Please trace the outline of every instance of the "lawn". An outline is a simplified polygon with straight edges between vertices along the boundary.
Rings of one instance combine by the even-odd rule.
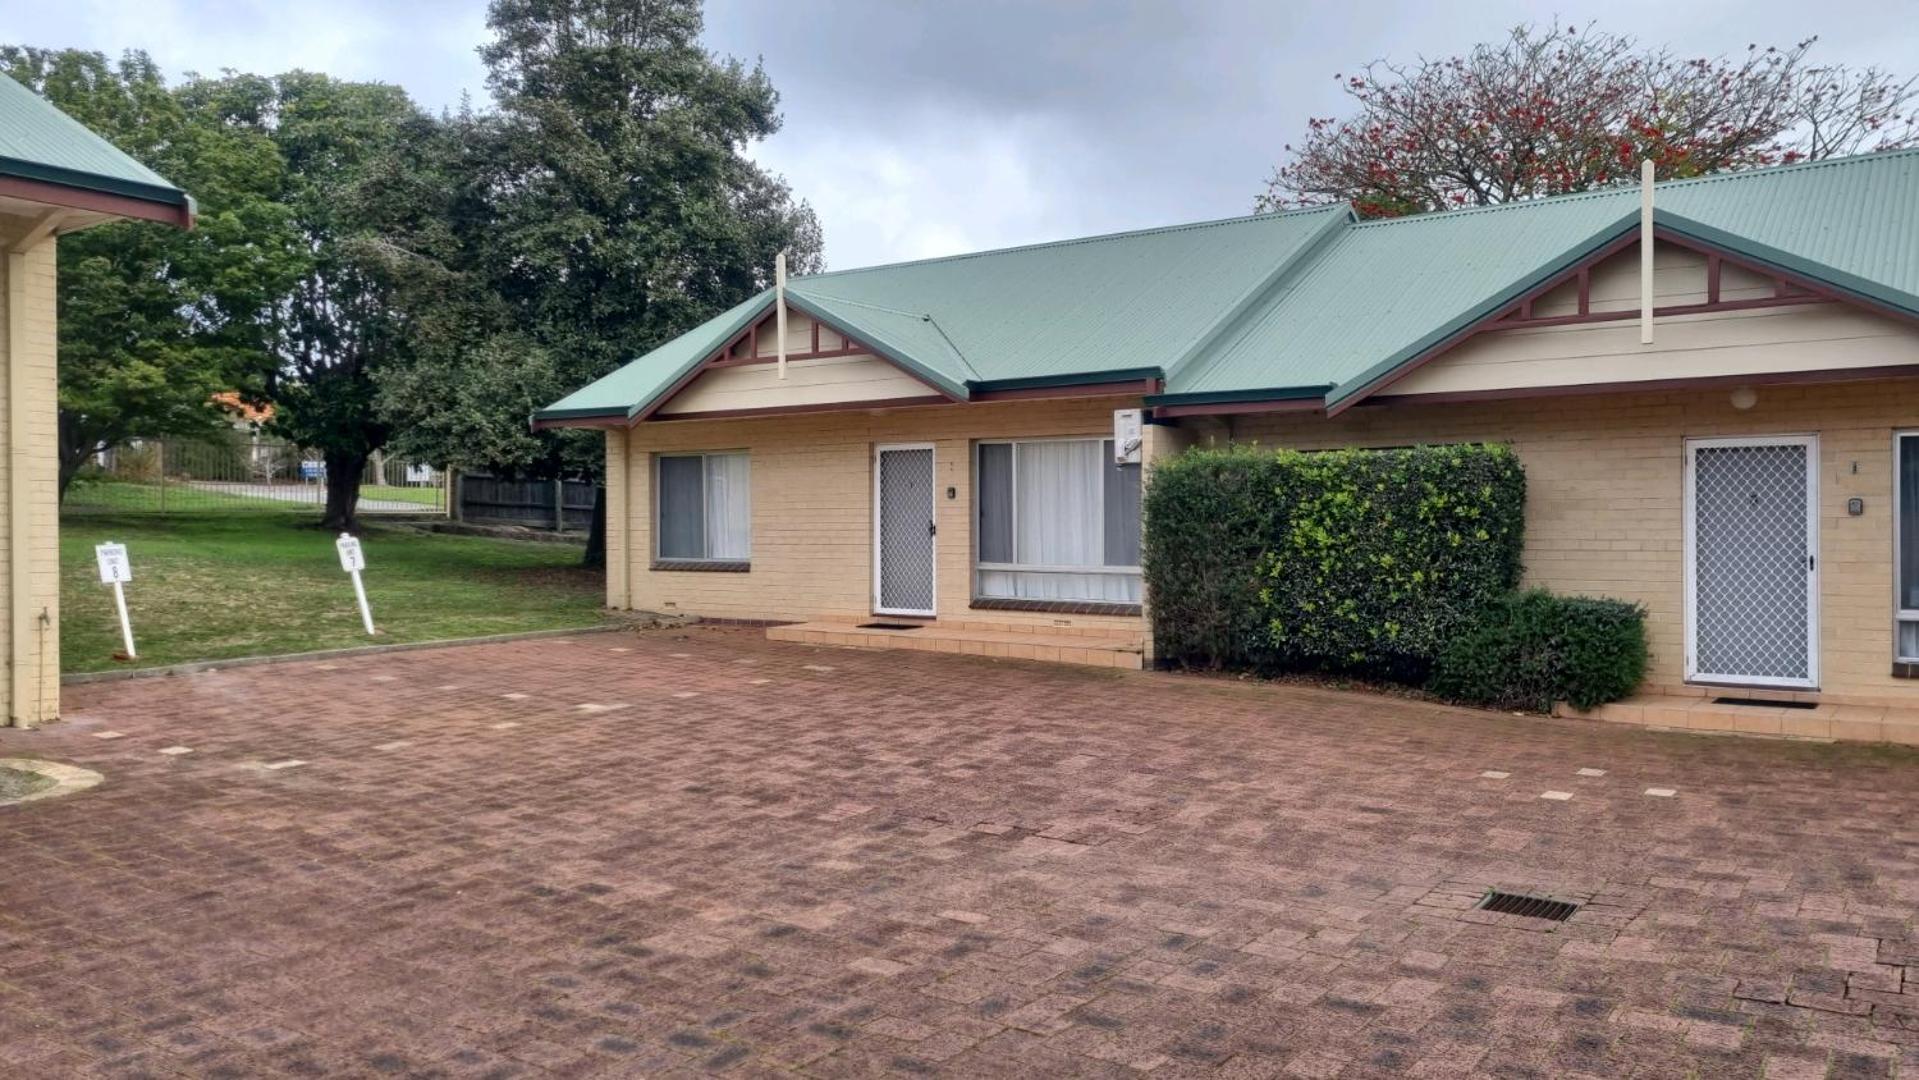
[[[312,512],[138,516],[89,513],[62,521],[62,668],[75,672],[386,643],[448,639],[518,631],[593,626],[604,620],[602,574],[578,567],[579,549],[571,545],[450,536],[370,526],[362,533],[368,567],[363,575],[380,634],[370,640],[362,631],[349,576],[340,570],[331,534],[312,527]],[[130,665],[111,659],[120,644],[111,591],[98,583],[93,546],[108,539],[127,544],[135,578],[126,589],[140,659]]]
[[[427,509],[437,509],[443,505],[443,492],[441,488],[432,486],[412,486],[363,484],[360,490],[360,497],[365,500],[401,501],[418,504]]]

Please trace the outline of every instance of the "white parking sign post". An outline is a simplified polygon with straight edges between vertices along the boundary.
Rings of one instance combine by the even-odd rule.
[[[376,633],[361,575],[365,565],[364,554],[359,540],[349,534],[342,533],[336,543],[341,565],[351,576],[366,633],[371,636]]]
[[[96,556],[101,582],[112,586],[124,644],[124,653],[127,659],[137,658],[124,592],[124,584],[131,581],[130,561],[126,547],[122,544],[109,542],[96,545]]]

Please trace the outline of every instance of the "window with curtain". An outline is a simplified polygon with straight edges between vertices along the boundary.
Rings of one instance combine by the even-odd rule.
[[[989,442],[978,444],[976,465],[977,541],[976,595],[990,599],[1085,601],[1136,604],[1140,602],[1140,465],[1116,463],[1110,438]]]
[[[1897,478],[1896,562],[1897,590],[1896,640],[1897,660],[1919,663],[1919,432],[1899,434],[1895,439]]]
[[[750,492],[748,455],[743,452],[679,455],[662,455],[657,458],[657,552],[659,559],[725,562],[745,562],[750,556]]]

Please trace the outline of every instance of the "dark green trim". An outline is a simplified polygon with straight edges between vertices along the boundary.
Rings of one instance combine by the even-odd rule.
[[[631,415],[631,411],[623,406],[561,409],[543,409],[532,414],[532,419],[537,420],[577,419],[588,418],[617,417],[625,418]]]
[[[1162,369],[1155,367],[1140,368],[991,380],[974,380],[967,383],[968,388],[975,392],[1033,389],[1126,382],[1162,378]]]
[[[1273,401],[1309,400],[1323,397],[1334,388],[1330,383],[1325,385],[1191,393],[1150,395],[1143,400],[1147,406],[1162,406]]]
[[[0,156],[0,174],[73,188],[100,192],[172,206],[187,206],[190,198],[184,191],[168,186],[112,177],[15,158]]]
[[[1598,251],[1639,227],[1640,212],[1636,209],[1543,265],[1538,269],[1468,309],[1429,333],[1353,378],[1338,385],[1342,388],[1327,396],[1329,410],[1355,397],[1367,394],[1374,384],[1397,371],[1400,367],[1421,357],[1427,352],[1512,304],[1540,283],[1585,261]]]

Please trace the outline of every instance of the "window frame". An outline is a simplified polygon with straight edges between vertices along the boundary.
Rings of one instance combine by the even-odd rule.
[[[1919,428],[1902,428],[1893,430],[1891,445],[1892,513],[1892,640],[1891,644],[1892,658],[1895,664],[1910,665],[1919,664],[1919,655],[1903,655],[1900,642],[1902,625],[1906,623],[1919,624],[1919,609],[1909,609],[1902,606],[1906,583],[1902,579],[1905,560],[1902,495],[1904,465],[1902,452],[1905,439],[1919,439]]]
[[[1030,437],[1012,437],[981,439],[975,441],[972,454],[973,476],[972,539],[972,593],[975,600],[1020,602],[1020,598],[994,596],[980,591],[980,575],[984,572],[1023,572],[1084,575],[1097,574],[1143,578],[1143,567],[1138,564],[1127,566],[1101,564],[1090,566],[985,562],[980,559],[981,517],[985,505],[981,493],[981,450],[987,446],[1009,446],[1009,482],[1013,489],[1009,503],[1009,518],[1014,557],[1018,555],[1018,512],[1019,444],[1026,443],[1091,442],[1100,446],[1102,464],[1112,465],[1107,444],[1113,441],[1111,434]],[[1103,546],[1107,502],[1103,475],[1099,486],[1098,517]],[[1112,602],[1093,600],[1070,600],[1061,603],[1103,604]]]
[[[710,568],[743,569],[750,566],[753,544],[752,456],[749,450],[742,448],[693,451],[657,451],[652,454],[652,562],[655,568]],[[738,557],[714,557],[707,553],[697,557],[664,555],[661,551],[664,529],[662,523],[664,506],[662,476],[663,464],[666,459],[698,459],[701,463],[702,494],[701,507],[702,518],[701,541],[703,551],[707,549],[707,530],[705,496],[706,458],[734,456],[745,458],[747,475],[747,511],[746,554]]]

